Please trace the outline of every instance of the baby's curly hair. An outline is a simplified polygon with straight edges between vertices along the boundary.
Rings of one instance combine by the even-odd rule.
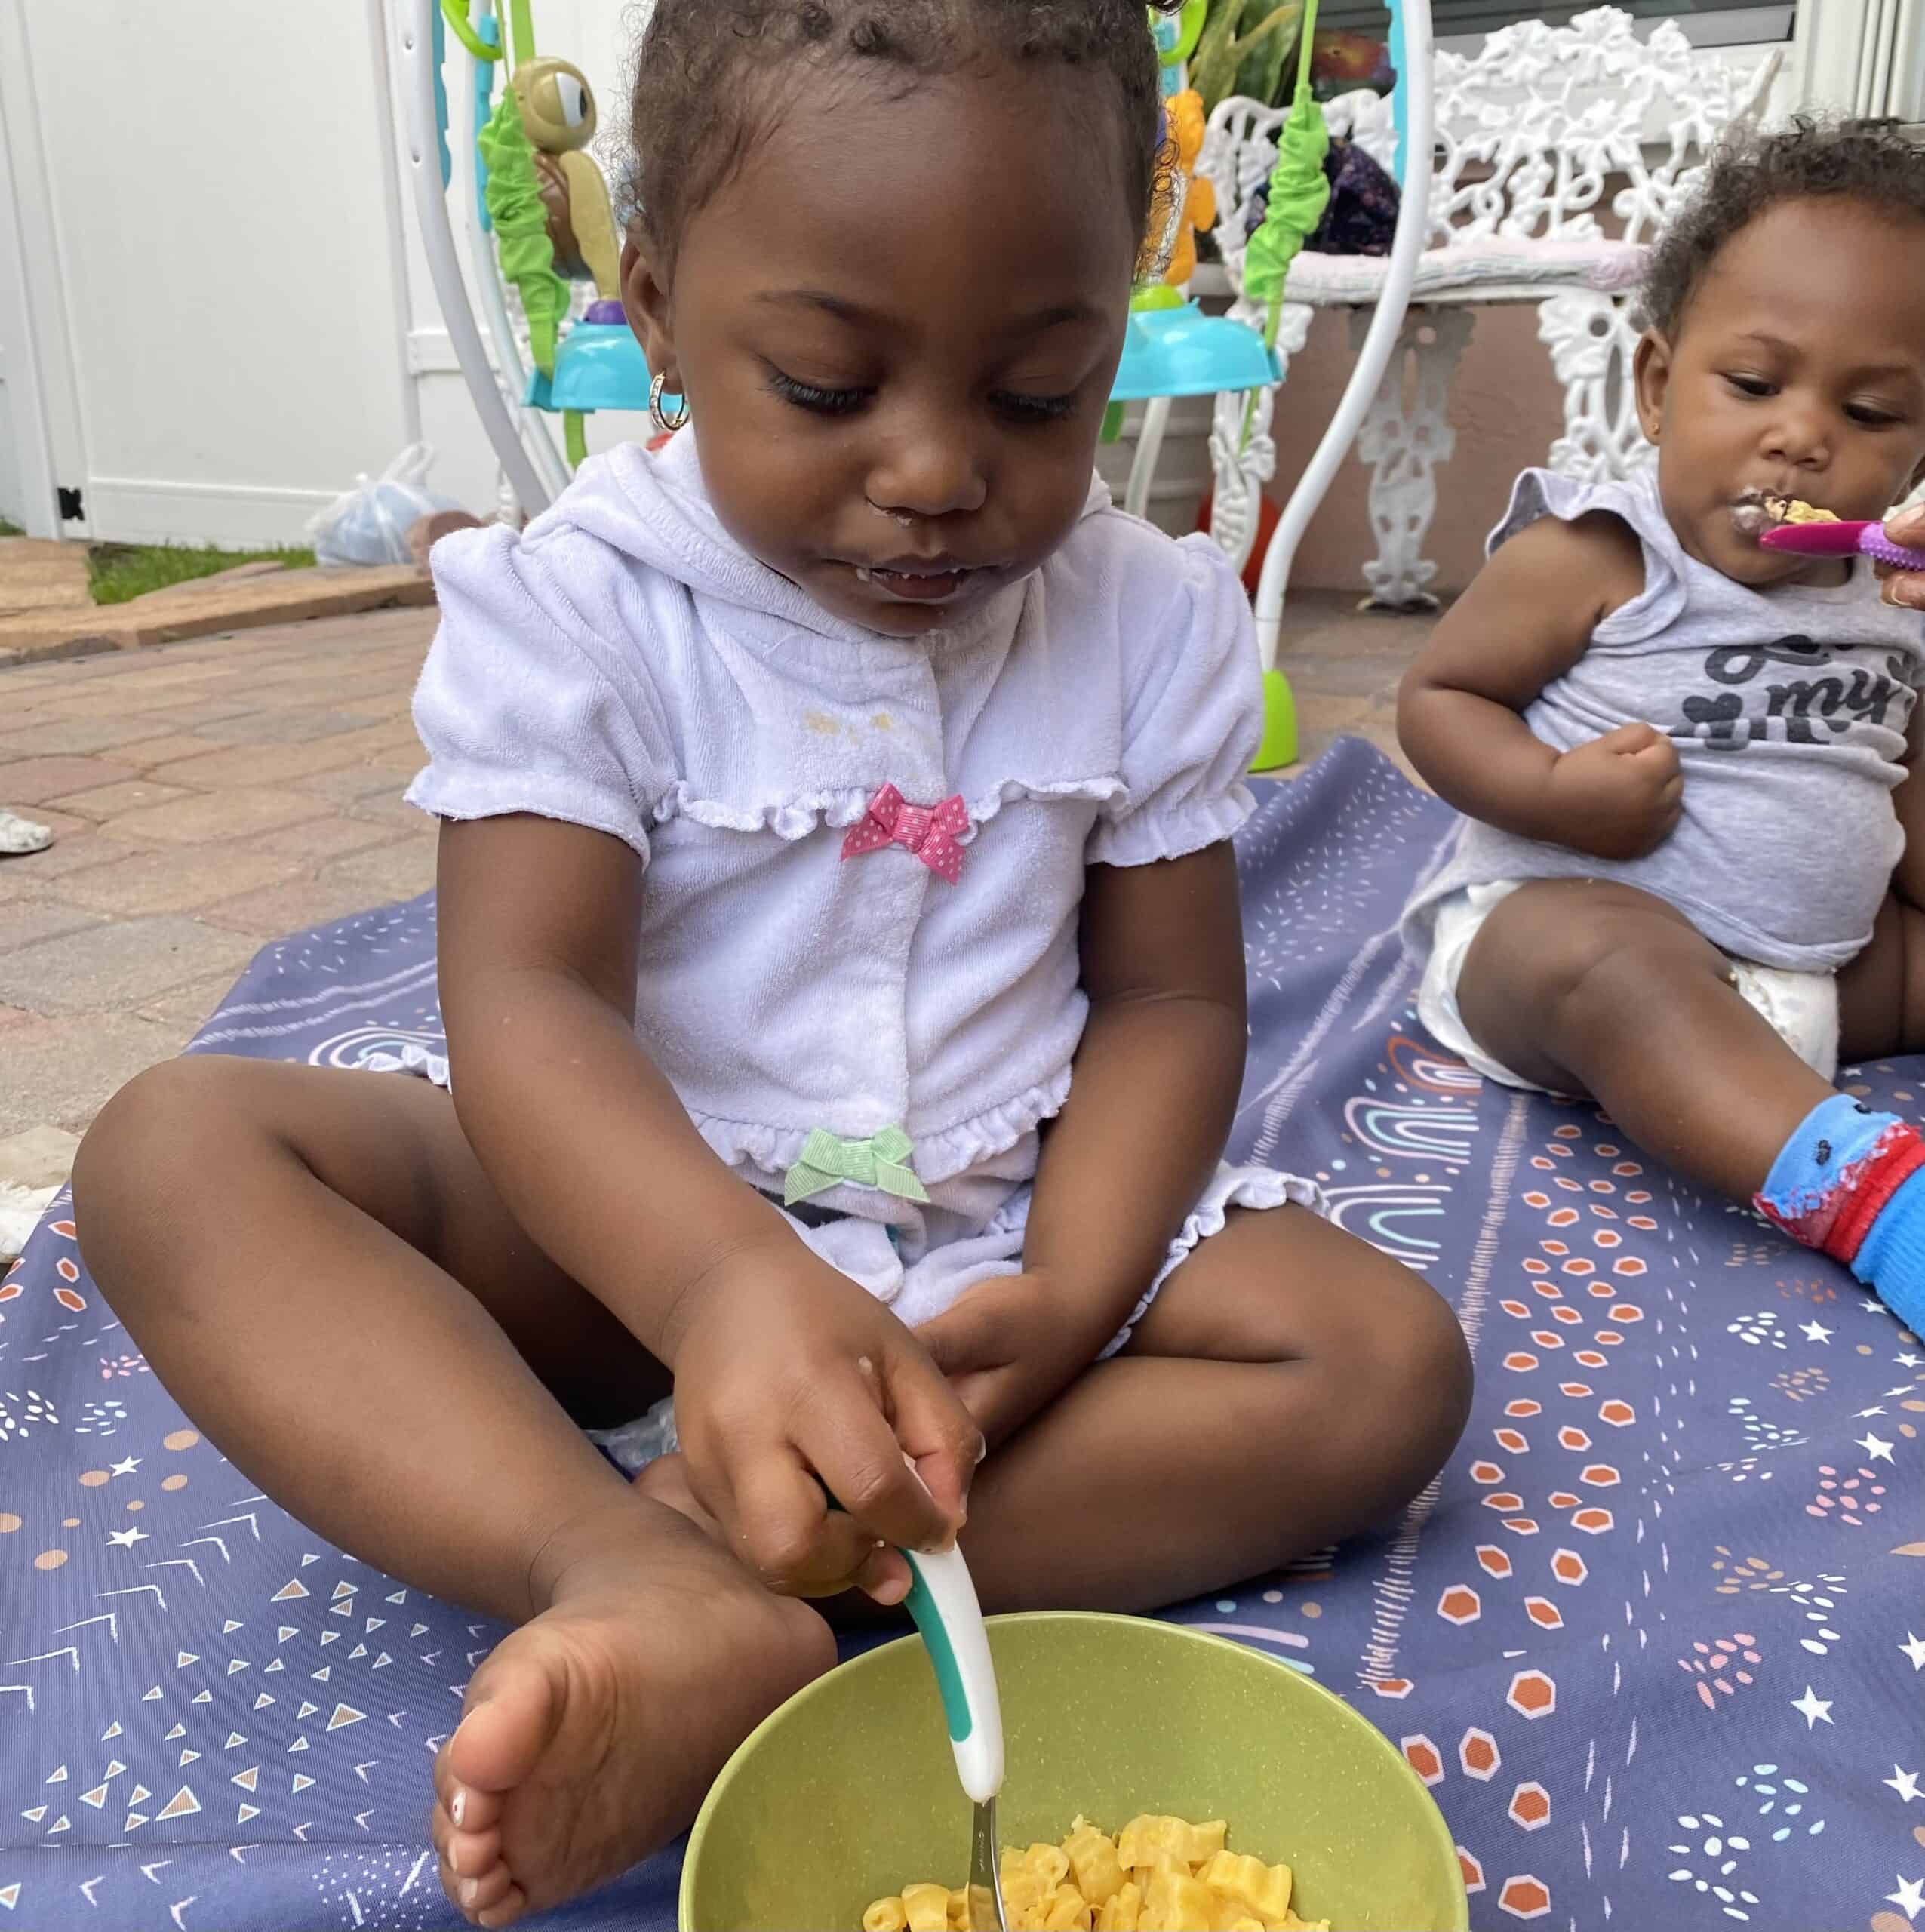
[[[1697,193],[1659,236],[1647,269],[1639,305],[1644,322],[1667,337],[1674,336],[1693,297],[1720,250],[1770,208],[1786,201],[1817,198],[1849,199],[1896,217],[1925,220],[1925,152],[1911,143],[1893,123],[1800,117],[1784,129],[1767,133],[1745,129],[1727,137],[1709,163]]]
[[[792,62],[817,70],[864,61],[896,70],[903,85],[979,64],[1052,63],[1095,72],[1111,81],[1126,132],[1129,195],[1139,233],[1147,220],[1162,162],[1157,57],[1141,0],[657,0],[637,50],[630,114],[631,152],[626,197],[629,219],[663,269],[670,267],[684,224],[728,179],[765,123],[774,103],[768,86],[750,84]],[[1183,0],[1149,0],[1156,11],[1176,14]]]

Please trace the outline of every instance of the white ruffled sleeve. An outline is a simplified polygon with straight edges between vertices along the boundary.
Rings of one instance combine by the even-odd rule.
[[[668,724],[638,640],[610,638],[582,614],[583,608],[612,613],[615,600],[595,591],[610,568],[592,540],[571,534],[530,541],[500,526],[445,537],[432,553],[441,621],[414,696],[414,721],[431,761],[407,792],[409,801],[437,817],[458,820],[525,813],[579,825],[620,838],[647,861],[651,812],[675,780]]]
[[[1238,576],[1213,541],[1200,534],[1182,540],[1181,593],[1152,632],[1126,638],[1123,769],[1125,793],[1107,808],[1090,838],[1090,862],[1130,866],[1183,856],[1228,838],[1256,808],[1244,779],[1259,746],[1262,721],[1262,691],[1251,611]]]

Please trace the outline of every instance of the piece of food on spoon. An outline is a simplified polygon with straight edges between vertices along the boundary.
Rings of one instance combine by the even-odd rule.
[[[1834,513],[1791,497],[1767,494],[1763,500],[1764,509],[1776,523],[1795,525],[1833,523],[1840,520]]]

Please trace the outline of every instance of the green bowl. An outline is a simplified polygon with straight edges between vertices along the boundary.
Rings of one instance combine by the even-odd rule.
[[[1253,1650],[1173,1625],[1115,1616],[1049,1614],[993,1618],[988,1623],[1007,1729],[1008,1771],[997,1822],[1004,1844],[1060,1841],[1079,1812],[1112,1832],[1142,1811],[1228,1821],[1229,1847],[1294,1868],[1294,1910],[1349,1932],[1465,1932],[1466,1897],[1450,1834],[1428,1793],[1393,1746],[1341,1700],[1302,1675]],[[856,1932],[868,1903],[922,1880],[959,1887],[967,1878],[971,1810],[958,1786],[933,1673],[919,1639],[911,1636],[866,1654],[816,1681],[767,1719],[740,1748],[709,1793],[690,1838],[679,1900],[681,1932]]]

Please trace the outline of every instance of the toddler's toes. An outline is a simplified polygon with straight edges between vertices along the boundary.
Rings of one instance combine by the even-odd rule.
[[[504,1804],[504,1794],[496,1789],[484,1789],[466,1781],[456,1770],[454,1752],[461,1734],[459,1729],[437,1755],[433,1774],[438,1811],[444,1815],[454,1830],[475,1832],[491,1829],[498,1823]]]
[[[444,1798],[457,1829],[475,1832],[491,1827],[500,1818],[509,1795],[528,1780],[554,1738],[564,1709],[555,1673],[518,1660],[518,1632],[484,1661],[469,1685],[465,1715],[439,1755],[447,1777]]]
[[[490,1929],[507,1927],[521,1918],[528,1909],[527,1896],[518,1886],[512,1886],[508,1892],[497,1904],[476,1914],[475,1922],[481,1927]]]
[[[623,1534],[564,1573],[570,1587],[542,1614],[505,1637],[470,1681],[466,1715],[436,1766],[443,1883],[472,1924],[493,1929],[562,1902],[624,1871],[686,1827],[727,1755],[764,1715],[833,1662],[833,1642],[819,1617],[805,1607],[774,1598],[675,1512],[650,1501],[623,1512]]]
[[[506,1866],[497,1860],[481,1877],[463,1876],[444,1863],[441,1869],[444,1891],[472,1923],[481,1922],[483,1915],[497,1913],[509,1906],[512,1894],[519,1897],[519,1890]]]
[[[494,1824],[480,1830],[459,1829],[454,1825],[446,1804],[438,1799],[431,1817],[431,1837],[438,1857],[444,1889],[450,1899],[475,1923],[478,1912],[501,1906],[514,1888],[513,1876],[501,1858],[501,1832]],[[462,1788],[438,1765],[437,1783],[445,1786],[454,1797],[463,1798]],[[464,1817],[471,1815],[470,1807],[482,1799],[499,1806],[491,1793],[470,1793],[461,1804]]]
[[[466,1833],[450,1831],[439,1847],[442,1861],[457,1878],[472,1879],[481,1878],[502,1864],[500,1833],[492,1829],[485,1833]]]

